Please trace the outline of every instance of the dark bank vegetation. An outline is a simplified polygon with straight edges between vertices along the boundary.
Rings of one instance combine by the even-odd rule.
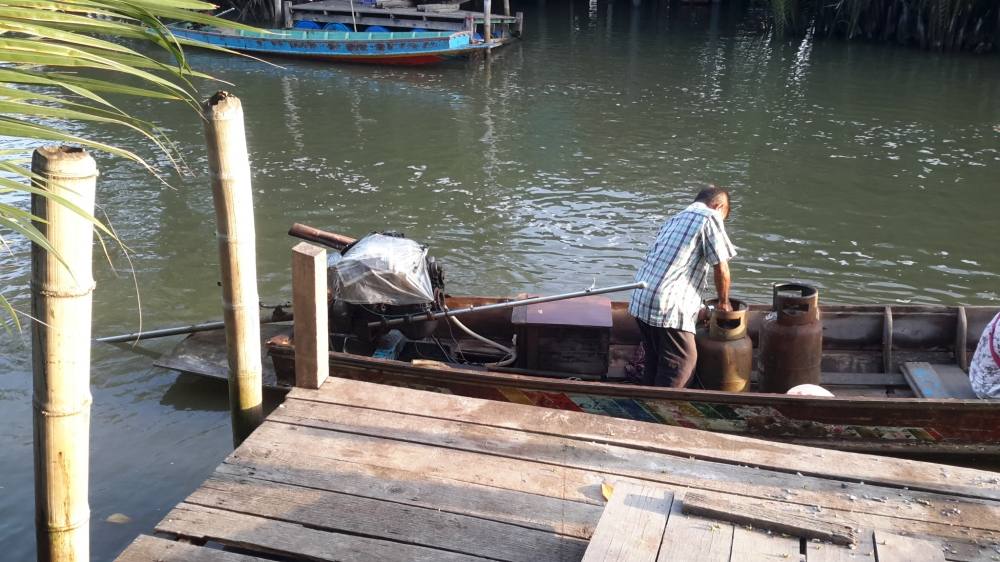
[[[775,33],[779,37],[802,36],[812,32],[817,37],[832,37],[884,41],[938,51],[956,51],[989,52],[996,49],[1000,24],[1000,1],[996,0],[761,0],[769,6]]]

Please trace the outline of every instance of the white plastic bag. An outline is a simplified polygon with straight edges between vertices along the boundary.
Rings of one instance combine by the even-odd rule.
[[[330,284],[334,298],[356,304],[412,305],[433,302],[434,296],[426,264],[427,249],[413,240],[379,234],[372,234],[360,240],[344,254],[342,259],[330,268]]]

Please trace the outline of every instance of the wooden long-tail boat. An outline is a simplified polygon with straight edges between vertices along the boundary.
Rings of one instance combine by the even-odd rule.
[[[333,31],[305,29],[283,29],[266,31],[224,30],[209,28],[198,29],[177,27],[172,29],[173,33],[180,38],[198,41],[211,46],[258,55],[266,55],[343,62],[402,65],[420,65],[441,62],[489,47],[484,43],[474,41],[471,33],[467,31],[442,32],[438,31],[374,32]]]
[[[330,371],[332,376],[488,399],[563,409],[853,451],[900,454],[990,455],[1000,453],[1000,402],[970,398],[963,372],[983,330],[998,307],[873,306],[822,306],[823,336],[823,386],[835,394],[833,398],[745,392],[651,387],[625,383],[625,365],[633,358],[640,339],[635,320],[628,315],[626,302],[614,302],[608,347],[608,372],[598,375],[578,375],[498,367],[485,368],[455,363],[455,356],[489,361],[490,349],[441,322],[431,339],[407,343],[397,360],[374,358],[348,336],[331,336]],[[158,365],[221,378],[226,378],[224,339],[220,333],[207,332],[190,336]],[[294,377],[294,351],[290,326],[269,325],[265,331],[266,351],[274,365],[265,372],[265,386],[288,389]],[[966,385],[966,391],[940,398],[918,397],[900,368],[922,362]],[[495,341],[511,345],[515,329],[509,309],[463,315],[463,322],[474,331]],[[756,348],[760,323],[768,306],[750,305],[747,328]],[[477,297],[448,297],[449,309],[500,302],[508,299]]]

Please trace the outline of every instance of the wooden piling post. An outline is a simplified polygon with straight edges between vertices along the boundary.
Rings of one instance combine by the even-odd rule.
[[[284,0],[282,3],[282,24],[285,29],[288,29],[292,28],[294,24],[292,14],[292,7],[293,3],[289,0]]]
[[[492,42],[491,27],[491,10],[492,12],[491,0],[484,0],[484,31],[483,36],[488,45]]]
[[[93,226],[87,219],[51,199],[34,194],[31,202],[33,214],[46,221],[34,223],[62,259],[36,244],[32,244],[32,301],[33,417],[37,559],[43,562],[84,562],[89,560],[89,509],[88,498],[90,395],[90,358],[93,279],[92,272]],[[31,170],[41,178],[34,181],[37,186],[62,197],[89,213],[93,214],[97,168],[93,159],[84,149],[51,146],[34,150]]]
[[[205,102],[203,111],[210,177],[217,222],[217,233],[222,281],[224,317],[229,368],[229,395],[234,446],[238,446],[262,421],[262,377],[259,302],[256,280],[255,234],[250,167],[246,145],[243,112],[239,98],[226,92],[218,92]]]
[[[303,241],[293,248],[292,265],[295,366],[295,387],[318,389],[329,375],[329,340],[327,302],[327,254],[325,249]]]
[[[511,14],[510,4],[510,0],[503,0],[503,5],[504,15],[506,16],[510,16]]]
[[[515,16],[516,17],[516,21],[515,25],[516,31],[518,37],[522,37],[524,28],[524,16],[523,12],[517,12]]]

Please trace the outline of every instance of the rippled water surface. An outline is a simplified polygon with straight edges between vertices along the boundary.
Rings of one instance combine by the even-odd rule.
[[[1000,188],[1000,65],[998,57],[942,56],[888,47],[831,43],[773,44],[760,36],[741,10],[602,2],[550,3],[527,9],[527,38],[492,57],[424,69],[393,69],[281,61],[283,68],[210,54],[192,54],[193,65],[231,83],[244,102],[254,170],[261,298],[274,303],[290,296],[288,225],[298,221],[352,235],[392,227],[425,242],[444,263],[454,293],[511,294],[523,291],[552,292],[628,281],[661,222],[707,181],[732,188],[735,208],[728,228],[740,254],[733,266],[735,295],[762,301],[774,281],[798,279],[820,285],[824,302],[984,304],[1000,301],[1000,252],[996,251]],[[230,450],[225,387],[151,367],[151,360],[175,341],[153,342],[136,349],[94,346],[91,508],[94,559],[109,559],[191,491]],[[100,155],[99,203],[134,253],[145,327],[159,327],[221,317],[211,199],[205,176],[200,122],[188,109],[166,104],[125,100],[123,104],[167,126],[194,173],[166,188],[136,166]],[[13,561],[33,554],[29,346],[23,339],[2,334],[0,342],[0,548]],[[95,336],[137,329],[139,308],[128,263],[119,256],[96,267]],[[26,245],[17,243],[0,264],[2,291],[22,309],[28,309]],[[120,133],[91,131],[107,140],[137,144]],[[127,525],[104,522],[116,511],[133,518]]]

